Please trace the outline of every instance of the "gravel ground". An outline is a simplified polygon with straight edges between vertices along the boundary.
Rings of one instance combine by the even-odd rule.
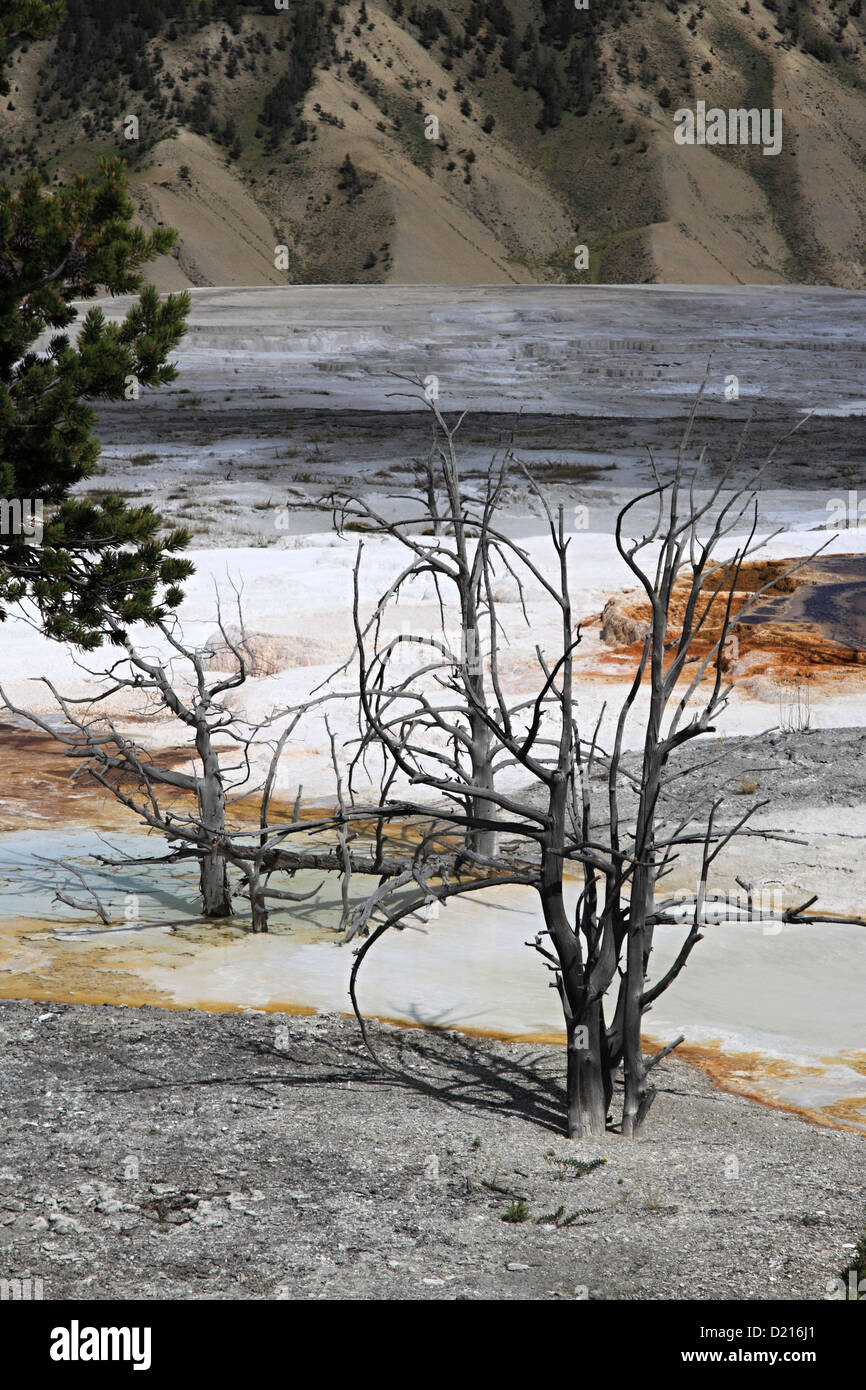
[[[222,1014],[4,1001],[0,1006],[4,1123],[0,1167],[0,1278],[42,1278],[45,1299],[551,1299],[822,1299],[837,1272],[849,1264],[864,1218],[862,1137],[822,1128],[720,1091],[700,1071],[671,1058],[657,1071],[660,1090],[644,1139],[630,1144],[612,1132],[605,1139],[570,1143],[562,1136],[561,1050],[375,1026],[372,1031],[381,1054],[405,1079],[378,1070],[362,1047],[355,1023],[337,1018]],[[503,1221],[512,1204],[522,1204],[523,1221]]]

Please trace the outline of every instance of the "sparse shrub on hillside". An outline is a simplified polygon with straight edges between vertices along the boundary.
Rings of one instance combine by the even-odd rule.
[[[497,34],[507,38],[514,34],[514,21],[512,13],[505,0],[487,0],[485,11],[487,17]]]
[[[509,72],[513,72],[516,65],[519,52],[519,48],[518,41],[513,33],[506,38],[503,44],[500,56],[500,60],[503,67]]]
[[[441,36],[449,39],[452,34],[451,25],[440,7],[428,6],[422,8],[415,6],[409,15],[409,22],[420,31],[419,40],[425,48],[429,48]]]
[[[347,193],[349,202],[362,192],[362,182],[359,174],[348,152],[339,170],[338,187]]]
[[[535,85],[542,102],[542,112],[538,124],[539,129],[543,131],[560,123],[565,107],[565,83],[555,55],[551,54],[539,67]]]

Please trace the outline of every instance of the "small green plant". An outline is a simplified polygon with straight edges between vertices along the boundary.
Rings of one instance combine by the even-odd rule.
[[[536,1224],[543,1225],[554,1225],[558,1229],[565,1229],[580,1218],[604,1211],[605,1207],[579,1208],[565,1216],[566,1206],[562,1205],[554,1212],[537,1219]]]
[[[543,1225],[548,1225],[553,1224],[558,1226],[565,1211],[565,1206],[561,1205],[555,1212],[542,1216],[536,1219],[536,1224]]]
[[[531,1219],[529,1209],[525,1201],[521,1199],[511,1201],[508,1209],[501,1217],[502,1221],[515,1224],[525,1222]]]
[[[548,1151],[544,1156],[546,1162],[559,1170],[557,1175],[561,1180],[570,1177],[580,1178],[604,1165],[608,1162],[607,1156],[590,1160],[581,1160],[569,1157],[561,1158],[552,1151]]]

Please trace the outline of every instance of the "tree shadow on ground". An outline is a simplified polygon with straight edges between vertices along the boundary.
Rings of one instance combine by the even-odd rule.
[[[365,1048],[359,1034],[334,1039],[307,1028],[290,1030],[285,1046],[258,1039],[239,1039],[238,1052],[272,1062],[266,1070],[221,1067],[217,1074],[183,1075],[192,1059],[184,1056],[163,1057],[144,1068],[121,1055],[103,1055],[103,1059],[140,1079],[129,1084],[99,1086],[92,1089],[102,1092],[173,1090],[212,1086],[303,1089],[351,1086],[359,1090],[402,1089],[463,1113],[482,1113],[518,1119],[545,1131],[563,1134],[565,1122],[563,1049],[513,1044],[426,1028],[374,1030],[375,1057]]]
[[[363,1047],[360,1038],[336,1042],[329,1038],[313,1038],[307,1055],[256,1041],[245,1045],[259,1055],[290,1059],[298,1070],[292,1075],[275,1075],[268,1080],[291,1086],[317,1085],[340,1082],[366,1088],[396,1087],[420,1094],[451,1108],[520,1119],[546,1131],[563,1133],[565,1117],[564,1089],[561,1074],[564,1070],[564,1050],[528,1046],[515,1054],[513,1043],[508,1052],[488,1039],[419,1027],[376,1033],[374,1058]],[[322,1073],[323,1054],[340,1060],[338,1069]],[[345,1056],[350,1045],[354,1049],[351,1061]]]

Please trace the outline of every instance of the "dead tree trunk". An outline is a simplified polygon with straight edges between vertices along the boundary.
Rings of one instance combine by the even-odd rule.
[[[267,933],[269,926],[269,917],[265,892],[265,886],[256,865],[249,870],[248,877],[249,898],[251,913],[251,929],[253,933]]]
[[[470,716],[470,755],[472,786],[491,792],[495,791],[493,766],[495,747],[488,727],[479,714],[474,712]],[[498,833],[496,829],[485,827],[484,822],[497,821],[499,809],[496,803],[482,794],[472,796],[470,815],[475,824],[470,825],[466,835],[467,848],[483,859],[494,859],[498,849]],[[482,680],[475,699],[484,700],[484,689]]]
[[[213,745],[209,727],[203,719],[197,719],[196,746],[202,769],[196,783],[196,789],[199,817],[206,837],[213,837],[218,846],[224,840],[226,825],[226,797],[219,757]],[[213,848],[202,856],[200,864],[200,887],[203,915],[212,918],[223,918],[233,915],[227,863],[221,848]]]
[[[378,692],[381,721],[372,720],[366,709],[361,753],[376,743],[404,776],[414,778],[413,750],[407,750],[398,732],[405,712],[400,706],[400,693],[412,687],[413,681],[394,674],[390,663],[396,652],[415,645],[421,655],[419,664],[433,680],[429,659],[438,658],[443,683],[457,691],[465,707],[459,736],[454,742],[454,764],[466,786],[464,840],[468,860],[494,861],[498,851],[497,827],[501,805],[495,794],[495,760],[500,748],[485,716],[491,696],[485,664],[496,641],[492,580],[497,574],[514,572],[507,557],[508,544],[484,532],[485,519],[494,513],[503,486],[504,469],[498,475],[494,458],[489,468],[486,497],[479,509],[462,491],[456,440],[462,418],[450,426],[436,403],[421,393],[423,383],[411,381],[431,409],[435,421],[437,465],[430,459],[426,469],[426,494],[422,503],[412,491],[403,495],[413,514],[396,521],[381,514],[368,499],[354,493],[329,493],[314,504],[333,513],[339,530],[349,521],[363,522],[363,530],[396,540],[412,557],[404,570],[389,587],[357,633],[358,644],[372,637],[373,653],[365,675]],[[400,594],[421,576],[431,576],[436,590],[435,633],[421,631],[379,644],[379,631]],[[413,713],[409,722],[452,740],[453,731],[428,702],[420,721]],[[453,616],[460,624],[459,646],[450,640],[444,623]],[[353,761],[349,785],[362,761],[360,756]],[[450,668],[450,683],[443,677]]]
[[[584,1006],[582,1021],[576,1021],[566,1013],[567,1047],[567,1130],[569,1138],[582,1138],[590,1135],[599,1136],[605,1134],[609,1102],[605,1080],[605,1059],[604,1034],[601,1001],[597,1000]]]
[[[562,873],[563,865],[561,846],[563,842],[555,811],[553,824],[549,833],[550,844],[542,847],[540,895],[546,931],[555,949],[558,967],[555,980],[563,1011],[567,1041],[567,1074],[566,1081],[567,1127],[570,1139],[605,1133],[606,1109],[599,1028],[600,1003],[588,1006],[584,961],[579,939],[573,930],[564,905]],[[565,807],[563,795],[558,798]]]

